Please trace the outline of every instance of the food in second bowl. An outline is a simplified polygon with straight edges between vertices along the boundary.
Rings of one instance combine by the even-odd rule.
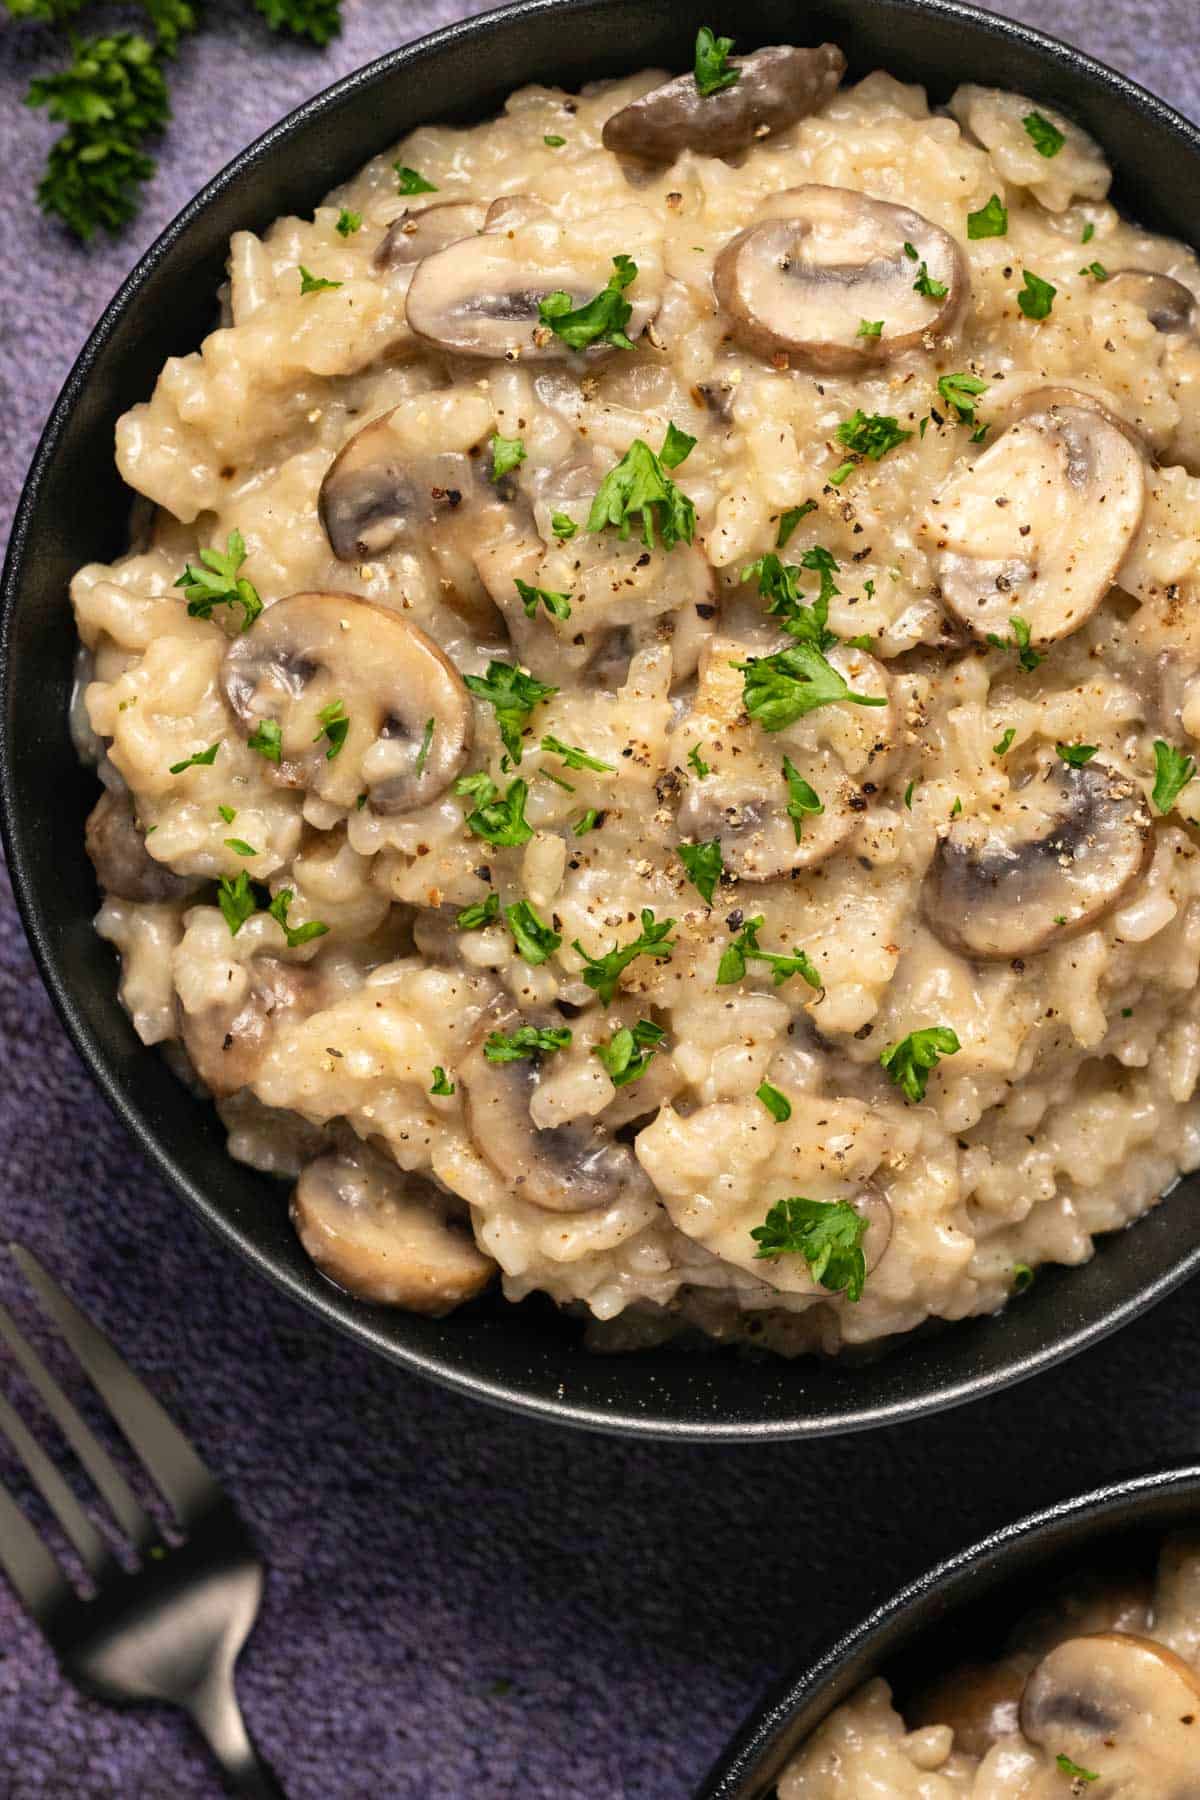
[[[874,1679],[829,1716],[790,1764],[778,1784],[778,1800],[1023,1800],[1195,1800],[1200,1793],[1200,1539],[1191,1534],[1166,1541],[1153,1579],[1076,1583],[1019,1627],[1002,1657],[957,1668],[898,1713],[887,1681]]]
[[[146,1042],[163,1043],[217,1099],[235,1156],[296,1178],[295,1225],[319,1267],[367,1299],[446,1312],[499,1275],[513,1300],[540,1289],[635,1345],[687,1323],[791,1352],[857,1343],[996,1308],[1045,1261],[1077,1263],[1200,1160],[1200,888],[1191,779],[1200,717],[1198,267],[1193,254],[1119,216],[1100,149],[1069,119],[1022,97],[967,85],[944,112],[884,72],[844,88],[839,50],[775,47],[740,59],[702,32],[694,73],[645,73],[581,93],[526,87],[486,124],[422,127],[301,218],[233,238],[224,323],[119,424],[118,464],[152,515],[128,555],[77,574],[72,597],[91,665],[84,698],[105,791],[88,830],[127,1007]]]

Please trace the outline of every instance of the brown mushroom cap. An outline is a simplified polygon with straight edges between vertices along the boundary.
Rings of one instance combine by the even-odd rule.
[[[1157,332],[1170,335],[1194,332],[1200,307],[1192,290],[1174,278],[1159,272],[1134,268],[1124,268],[1111,271],[1103,287],[1104,297],[1124,299],[1142,308]]]
[[[482,202],[466,201],[437,202],[424,208],[406,208],[389,226],[374,255],[373,261],[376,270],[387,270],[416,264],[428,256],[463,238],[476,234],[484,229],[487,208]]]
[[[162,902],[185,897],[202,885],[200,879],[178,875],[168,866],[152,858],[146,845],[145,836],[136,823],[131,795],[126,791],[104,790],[88,818],[85,833],[86,850],[96,872],[97,881],[104,892],[133,902]]]
[[[933,542],[935,575],[946,607],[978,637],[1009,637],[1011,616],[1024,618],[1037,645],[1067,636],[1086,621],[1108,590],[1140,524],[1145,498],[1145,462],[1122,429],[1101,413],[1072,403],[1029,415],[1013,425],[973,463],[962,465],[931,502],[921,529]]]
[[[1029,386],[1001,404],[1000,418],[1004,429],[1033,414],[1057,415],[1064,409],[1077,409],[1096,414],[1122,433],[1138,453],[1144,457],[1148,454],[1147,439],[1140,430],[1121,415],[1113,395],[1068,382],[1049,385]]]
[[[1046,758],[1011,794],[1000,811],[952,821],[935,854],[921,892],[924,915],[932,930],[949,948],[979,960],[1001,960],[1032,954],[1097,922],[1116,905],[1141,874],[1151,850],[1151,818],[1138,785],[1104,765],[1093,762],[1076,769],[1056,758]]]
[[[460,1066],[459,1088],[463,1091],[467,1126],[476,1149],[518,1198],[551,1212],[571,1213],[606,1208],[622,1197],[651,1193],[650,1183],[629,1146],[618,1141],[603,1120],[583,1117],[550,1129],[538,1130],[530,1117],[530,1102],[542,1076],[538,1058],[496,1063],[485,1056],[484,1045],[489,1032],[510,1034],[522,1025],[558,1024],[557,1017],[527,1015],[508,1005],[488,1012],[469,1055]]]
[[[787,190],[773,197],[762,210],[763,217],[725,244],[714,265],[714,291],[740,342],[765,357],[784,352],[801,365],[826,374],[852,372],[884,362],[953,330],[969,292],[969,273],[960,249],[949,235],[914,210],[873,199],[855,190],[812,184]],[[930,279],[944,286],[944,295],[936,299],[916,291],[922,263]],[[862,320],[884,320],[881,336],[860,336]]]
[[[435,1318],[444,1316],[482,1291],[494,1274],[497,1265],[477,1248],[466,1225],[451,1220],[449,1199],[428,1182],[364,1150],[324,1156],[304,1167],[289,1204],[292,1222],[306,1252],[322,1273],[348,1292],[373,1303],[400,1307]]]
[[[256,956],[247,966],[250,990],[237,1004],[214,1006],[193,1014],[180,1007],[180,1034],[194,1069],[211,1094],[218,1098],[229,1096],[252,1083],[281,1022],[299,1023],[320,1006],[320,976],[312,966],[268,955]]]
[[[711,156],[726,156],[771,133],[785,129],[819,110],[837,89],[846,68],[846,58],[836,45],[824,44],[813,49],[781,45],[765,47],[745,57],[730,57],[729,66],[740,71],[736,84],[709,96],[701,95],[693,73],[684,74],[647,93],[610,116],[602,131],[604,148],[648,162],[670,162],[684,149]]]
[[[1029,1675],[1021,1702],[1019,1723],[1026,1738],[1053,1758],[1063,1756],[1100,1779],[1087,1787],[1100,1800],[1196,1800],[1200,1792],[1200,1684],[1193,1669],[1159,1643],[1118,1632],[1071,1638],[1054,1648]]]
[[[372,810],[382,814],[407,812],[435,801],[464,768],[473,736],[473,705],[457,671],[434,642],[403,616],[355,597],[333,593],[302,593],[274,602],[226,651],[220,672],[223,692],[247,736],[268,718],[281,725],[283,749],[277,777],[287,785],[305,787],[332,804],[349,808],[365,790]],[[334,756],[319,714],[339,700],[349,727]]]

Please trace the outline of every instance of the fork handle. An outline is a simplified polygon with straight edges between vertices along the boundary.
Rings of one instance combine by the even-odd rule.
[[[216,1669],[206,1683],[193,1694],[186,1706],[190,1716],[220,1765],[230,1792],[257,1800],[288,1800],[273,1771],[256,1749],[244,1722],[230,1670]]]

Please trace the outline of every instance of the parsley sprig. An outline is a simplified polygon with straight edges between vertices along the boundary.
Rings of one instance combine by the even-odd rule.
[[[724,37],[715,37],[711,28],[702,25],[697,32],[694,61],[694,76],[697,89],[701,96],[707,98],[734,85],[740,78],[740,69],[730,67],[727,58],[735,40]]]
[[[821,1202],[798,1196],[780,1200],[769,1209],[764,1224],[752,1230],[750,1236],[758,1245],[755,1258],[775,1260],[786,1253],[804,1256],[814,1280],[831,1292],[845,1292],[848,1301],[859,1302],[865,1287],[866,1267],[862,1243],[869,1222],[847,1201]]]
[[[655,1053],[665,1041],[666,1032],[652,1022],[644,1019],[638,1021],[631,1027],[622,1027],[616,1031],[608,1043],[594,1045],[594,1053],[601,1062],[615,1087],[621,1087],[641,1078],[649,1067]]]
[[[937,1067],[942,1057],[957,1053],[961,1047],[957,1034],[947,1026],[934,1026],[915,1031],[882,1052],[880,1058],[881,1065],[909,1102],[915,1104],[924,1100],[929,1073]]]
[[[189,616],[210,619],[215,606],[239,607],[242,612],[241,631],[247,631],[263,610],[262,602],[252,583],[238,573],[248,553],[240,531],[234,529],[228,534],[224,553],[212,547],[200,550],[199,564],[188,563],[174,585],[184,592]]]
[[[557,289],[538,301],[539,320],[574,351],[582,351],[597,342],[630,351],[635,347],[625,331],[632,313],[632,305],[624,296],[624,290],[637,278],[637,264],[627,255],[619,254],[613,257],[614,271],[604,288],[590,300],[578,307],[573,306],[571,294]]]
[[[494,708],[502,741],[513,762],[519,764],[522,759],[521,734],[534,708],[557,693],[559,688],[540,682],[512,664],[494,660],[489,663],[484,677],[469,675],[463,677],[465,685],[471,693]]]
[[[691,545],[695,529],[695,507],[664,471],[678,467],[690,452],[696,440],[672,424],[668,425],[661,451],[656,455],[642,439],[637,437],[623,457],[604,478],[594,498],[587,522],[587,531],[596,533],[612,525],[623,540],[629,538],[633,519],[640,515],[643,542],[651,551],[656,545],[656,526],[667,551],[681,541]]]
[[[573,1040],[570,1028],[538,1028],[524,1024],[509,1034],[491,1032],[484,1043],[484,1057],[491,1062],[503,1063],[546,1056],[568,1047]]]
[[[1193,757],[1161,740],[1156,740],[1153,745],[1156,773],[1152,796],[1154,804],[1161,813],[1169,813],[1183,789],[1193,778],[1196,772],[1196,763]]]
[[[886,697],[856,693],[826,658],[812,645],[800,641],[769,656],[730,664],[744,673],[743,703],[749,716],[767,732],[777,732],[824,705],[844,701],[871,707],[886,705]]]
[[[819,972],[806,953],[802,951],[785,954],[765,952],[760,948],[757,935],[765,919],[760,915],[746,922],[722,954],[718,968],[717,985],[731,985],[745,978],[747,961],[762,962],[772,969],[774,986],[779,986],[798,973],[809,986],[821,991],[823,985]]]
[[[583,982],[596,993],[602,1004],[611,1005],[624,970],[639,956],[646,955],[658,960],[669,960],[675,943],[668,937],[675,924],[673,917],[657,923],[652,908],[643,908],[641,914],[642,931],[636,938],[624,945],[614,943],[613,948],[600,957],[593,957],[577,939],[572,945],[587,965],[582,974]]]

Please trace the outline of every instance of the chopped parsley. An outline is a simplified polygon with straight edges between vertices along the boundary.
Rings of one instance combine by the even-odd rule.
[[[740,78],[740,69],[729,67],[728,58],[734,39],[716,36],[708,26],[701,26],[697,33],[694,61],[694,76],[697,90],[701,96],[707,98],[734,85]]]
[[[418,777],[423,775],[433,740],[436,721],[432,715],[426,722],[423,731],[422,739],[414,765],[415,772]]]
[[[687,873],[688,877],[708,906],[712,906],[714,891],[724,872],[723,858],[719,839],[699,844],[680,843],[676,847],[676,852]]]
[[[937,299],[944,298],[949,291],[947,284],[935,279],[929,275],[926,263],[921,261],[918,275],[913,284],[914,291],[926,297]]]
[[[247,740],[248,747],[263,756],[267,760],[280,765],[282,753],[282,731],[278,722],[271,718],[263,718],[257,724]]]
[[[522,602],[526,616],[532,620],[536,615],[540,603],[551,616],[566,621],[571,615],[570,595],[531,585],[519,578],[515,578],[515,585]]]
[[[983,208],[967,214],[968,238],[972,240],[1007,236],[1008,216],[1007,209],[997,195],[993,193]]]
[[[987,634],[987,642],[995,648],[1003,650],[1017,649],[1019,666],[1027,672],[1033,672],[1045,659],[1044,654],[1033,649],[1031,642],[1031,628],[1027,620],[1019,615],[1011,615],[1009,621],[1013,635],[1011,639],[1002,638],[992,632]]]
[[[608,1043],[594,1046],[594,1053],[601,1062],[615,1087],[627,1085],[640,1078],[647,1070],[655,1053],[665,1040],[665,1032],[651,1021],[639,1020],[631,1027],[621,1027]]]
[[[1081,235],[1081,242],[1086,245],[1093,238],[1095,231],[1095,224],[1091,221],[1086,221],[1083,227]]]
[[[518,952],[527,963],[534,966],[544,963],[562,943],[561,935],[541,920],[529,902],[524,899],[505,908],[505,915]]]
[[[262,612],[262,603],[254,586],[238,572],[247,555],[241,532],[235,529],[228,534],[224,553],[211,548],[201,549],[199,566],[188,563],[174,585],[184,591],[189,616],[211,619],[214,605],[239,606],[242,610],[242,632],[248,629]]]
[[[340,212],[335,228],[344,239],[360,230],[363,220],[362,213],[343,208]]]
[[[731,985],[745,978],[747,961],[760,961],[771,967],[774,986],[779,986],[798,973],[811,988],[820,990],[823,985],[819,974],[811,960],[803,951],[785,954],[763,952],[759,947],[757,933],[765,921],[761,915],[746,922],[721,956],[717,978],[717,985]]]
[[[219,878],[217,895],[218,905],[232,936],[236,936],[242,925],[260,908],[246,871],[242,870],[234,878],[224,877]]]
[[[455,919],[455,926],[461,930],[470,930],[479,929],[497,921],[499,914],[499,898],[495,892],[490,892],[483,901],[471,904],[457,912]]]
[[[513,665],[499,661],[490,661],[483,677],[467,675],[462,678],[470,693],[494,707],[503,744],[513,761],[518,764],[522,761],[521,733],[535,706],[558,693],[558,687],[543,684]]]
[[[594,533],[613,525],[622,539],[629,538],[633,517],[641,515],[642,540],[648,549],[654,549],[656,525],[666,551],[681,541],[691,545],[695,528],[695,510],[692,502],[663,471],[675,467],[686,458],[696,440],[670,424],[661,451],[657,456],[641,438],[636,438],[626,453],[604,478],[594,498],[587,522],[587,530]]]
[[[937,385],[939,394],[961,423],[975,424],[975,399],[988,391],[988,384],[976,376],[965,373],[953,373],[938,378]]]
[[[349,730],[350,723],[342,700],[338,698],[331,701],[317,713],[319,728],[313,739],[314,743],[325,737],[330,745],[325,754],[328,761],[337,756],[343,747]]]
[[[484,1043],[484,1056],[489,1061],[503,1063],[548,1055],[568,1047],[573,1039],[570,1028],[541,1028],[525,1025],[508,1034],[491,1032]]]
[[[790,1119],[792,1112],[791,1104],[783,1093],[765,1080],[756,1091],[756,1096],[777,1123],[783,1123]]]
[[[804,1256],[814,1280],[831,1292],[844,1292],[851,1303],[860,1300],[865,1286],[866,1266],[862,1243],[869,1222],[847,1201],[821,1202],[802,1197],[789,1197],[772,1205],[763,1224],[749,1233],[759,1246],[755,1257],[773,1260],[786,1253]]]
[[[749,716],[768,732],[779,731],[823,705],[844,701],[869,706],[886,705],[886,698],[853,692],[844,679],[822,654],[811,645],[799,641],[770,656],[731,664],[744,673],[743,703]]]
[[[568,540],[574,536],[579,528],[577,524],[568,514],[555,510],[551,515],[551,527],[554,534],[562,540]]]
[[[523,813],[528,791],[527,783],[519,779],[512,782],[503,797],[480,798],[479,805],[465,818],[468,829],[485,841],[497,847],[512,847],[521,845],[529,841],[533,833]]]
[[[302,263],[298,268],[301,280],[300,292],[302,296],[318,292],[336,290],[344,284],[340,281],[336,281],[313,275]]]
[[[407,195],[439,191],[434,183],[430,182],[416,170],[396,162],[393,166],[398,179],[398,192]]]
[[[1002,758],[1010,749],[1016,735],[1015,728],[1009,727],[1004,732],[999,741],[992,746],[993,752],[998,758]]]
[[[506,438],[496,432],[491,438],[489,446],[492,460],[491,477],[492,482],[499,482],[504,476],[517,468],[526,458],[526,451],[524,443],[520,438]]]
[[[1056,1765],[1060,1772],[1074,1779],[1090,1783],[1100,1779],[1099,1774],[1085,1769],[1076,1763],[1064,1753],[1059,1753],[1056,1757]]]
[[[823,804],[813,788],[799,773],[785,753],[782,766],[789,793],[786,812],[793,824],[796,842],[801,843],[804,815],[824,813]]]
[[[295,948],[329,932],[328,924],[317,921],[309,921],[297,927],[291,927],[288,923],[288,913],[294,897],[293,889],[283,888],[274,896],[267,910],[284,931],[288,948]]]
[[[226,824],[232,824],[236,816],[236,809],[230,807],[224,804],[220,804],[217,809],[219,815]]]
[[[1196,764],[1193,758],[1162,740],[1156,740],[1153,745],[1156,771],[1152,799],[1159,811],[1164,814],[1170,811],[1179,795],[1196,774]]]
[[[1012,1274],[1013,1292],[1020,1293],[1026,1291],[1034,1280],[1034,1269],[1025,1262],[1018,1262],[1012,1266]]]
[[[1091,275],[1096,281],[1105,282],[1109,278],[1107,269],[1097,261],[1093,261],[1080,270],[1081,274]]]
[[[604,289],[580,307],[573,307],[571,294],[561,290],[553,291],[537,302],[540,321],[573,350],[581,351],[598,342],[629,351],[635,348],[625,330],[632,313],[632,305],[624,296],[624,290],[637,278],[637,264],[626,254],[613,256],[614,271]]]
[[[704,761],[701,755],[701,746],[698,741],[689,751],[686,759],[687,763],[698,779],[704,779],[711,771],[711,765]]]
[[[911,261],[919,261],[919,253],[914,245],[910,241],[905,241],[902,246],[904,255]]]
[[[445,1069],[440,1065],[435,1065],[432,1072],[433,1077],[430,1092],[434,1096],[445,1097],[452,1096],[456,1091],[456,1084],[448,1079]]]
[[[558,134],[544,134],[543,141],[547,147],[556,148],[563,147],[567,142],[566,138]]]
[[[857,329],[856,336],[866,338],[881,338],[884,322],[883,320],[873,321],[862,319]]]
[[[910,780],[906,787],[903,798],[904,805],[908,810],[912,811],[912,803],[913,797],[917,784],[915,780]]]
[[[1085,744],[1067,745],[1058,742],[1055,747],[1057,756],[1071,768],[1082,768],[1097,754],[1098,746]]]
[[[798,506],[786,510],[780,517],[776,542],[776,549],[784,549],[799,523],[811,513],[817,510],[817,504],[814,500],[808,499]]]
[[[784,564],[775,552],[767,552],[741,570],[741,581],[757,580],[760,594],[768,603],[768,613],[780,619],[783,628],[821,652],[837,643],[837,637],[827,627],[829,600],[841,592],[833,578],[839,567],[829,550],[816,546],[803,553],[800,565]],[[804,568],[820,574],[820,592],[810,607],[800,600],[800,579]]]
[[[888,415],[867,415],[858,408],[849,419],[838,423],[835,434],[839,442],[852,452],[874,462],[878,462],[887,454],[912,437],[912,431],[901,428],[896,418]]]
[[[169,771],[172,775],[181,773],[193,766],[211,766],[214,762],[220,746],[221,740],[213,744],[203,751],[195,753],[181,761],[169,766]],[[231,813],[228,822],[235,816]]]
[[[255,857],[260,853],[244,840],[239,838],[230,837],[223,840],[225,846],[231,848],[237,855],[247,858]]]
[[[1066,140],[1064,134],[1040,113],[1034,111],[1024,117],[1022,121],[1025,130],[1038,153],[1045,158],[1054,158],[1062,149]]]
[[[616,771],[613,765],[588,754],[580,748],[569,745],[552,735],[545,735],[541,740],[541,751],[560,756],[569,768],[579,771],[585,770],[596,772],[612,773]]]
[[[597,827],[603,821],[603,815],[597,808],[588,808],[571,827],[573,835],[580,837],[587,834]]]
[[[626,945],[614,944],[613,949],[598,958],[591,956],[576,939],[572,946],[588,966],[583,971],[583,980],[598,996],[603,1005],[611,1004],[624,971],[638,956],[647,955],[659,960],[669,960],[675,943],[668,936],[676,921],[672,918],[657,923],[652,909],[644,908],[641,912],[642,932]]]
[[[957,1034],[947,1026],[933,1026],[913,1032],[881,1053],[880,1062],[885,1071],[911,1104],[924,1100],[929,1072],[937,1067],[941,1057],[957,1053],[961,1047]]]
[[[1031,320],[1043,320],[1050,315],[1057,288],[1049,282],[1027,270],[1022,270],[1023,286],[1017,297],[1018,305],[1022,313]]]

